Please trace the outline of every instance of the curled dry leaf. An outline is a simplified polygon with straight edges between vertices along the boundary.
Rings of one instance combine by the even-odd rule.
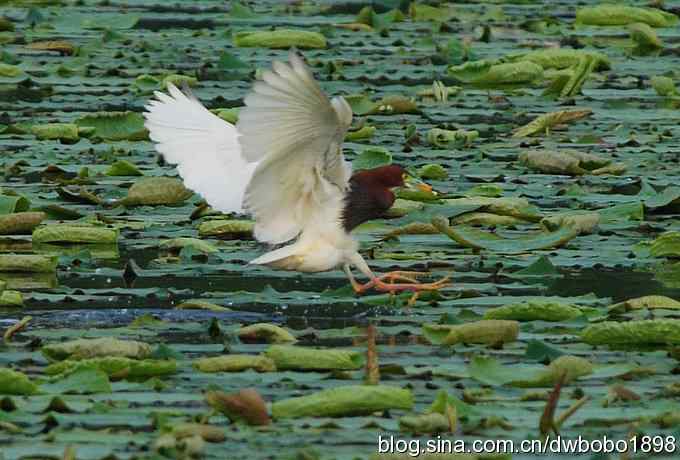
[[[245,342],[284,343],[297,342],[297,340],[288,330],[276,325],[268,323],[258,323],[240,328],[237,332],[238,338]]]
[[[541,115],[526,125],[516,130],[512,137],[516,138],[529,136],[541,133],[549,133],[551,129],[557,126],[579,120],[587,117],[592,114],[592,110],[588,109],[582,110],[568,110],[549,113]]]
[[[264,400],[256,390],[251,388],[243,389],[236,393],[229,394],[219,391],[208,391],[205,395],[206,400],[210,406],[218,410],[234,421],[244,421],[250,425],[267,425],[271,423]]]

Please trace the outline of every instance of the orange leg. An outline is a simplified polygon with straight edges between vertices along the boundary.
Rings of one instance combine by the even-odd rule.
[[[416,278],[425,274],[420,272],[394,271],[378,276],[373,273],[363,259],[357,254],[355,258],[352,262],[364,273],[368,276],[370,280],[364,284],[357,282],[353,275],[349,264],[345,264],[343,268],[354,290],[358,294],[362,294],[371,289],[374,289],[381,292],[395,293],[400,292],[411,292],[416,293],[422,291],[429,291],[438,290],[449,285],[450,278],[446,277],[431,283],[419,283]],[[417,296],[410,301],[411,304],[415,302]]]

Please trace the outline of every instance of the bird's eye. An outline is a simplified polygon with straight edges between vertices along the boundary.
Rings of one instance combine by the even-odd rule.
[[[408,176],[408,174],[407,173],[403,173],[402,176],[402,180],[405,181],[407,180]]]

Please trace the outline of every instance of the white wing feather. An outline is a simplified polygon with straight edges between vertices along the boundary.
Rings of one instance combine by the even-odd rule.
[[[342,154],[341,145],[352,118],[351,109],[343,98],[335,98],[331,101],[325,95],[300,57],[291,51],[289,63],[273,62],[273,71],[264,71],[261,81],[256,82],[251,93],[245,99],[246,107],[241,110],[237,124],[243,156],[250,161],[260,161],[247,188],[244,201],[244,209],[252,214],[256,222],[255,235],[258,240],[280,244],[295,237],[301,232],[320,231],[339,228],[344,195],[351,171]]]
[[[151,100],[146,106],[145,125],[149,131],[151,140],[156,143],[156,150],[162,154],[169,163],[175,164],[186,186],[203,196],[212,207],[223,212],[242,212],[243,194],[257,164],[248,162],[242,157],[236,128],[209,111],[196,98],[188,97],[174,85],[168,84],[169,95],[155,91],[156,100]]]

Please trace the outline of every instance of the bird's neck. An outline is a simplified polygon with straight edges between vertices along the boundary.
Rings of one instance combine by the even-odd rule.
[[[395,200],[395,196],[391,190],[381,185],[369,180],[356,173],[350,180],[350,187],[345,199],[345,203],[343,213],[343,228],[348,232],[352,231],[355,227],[367,221],[378,218],[383,217],[385,213],[393,204]]]

